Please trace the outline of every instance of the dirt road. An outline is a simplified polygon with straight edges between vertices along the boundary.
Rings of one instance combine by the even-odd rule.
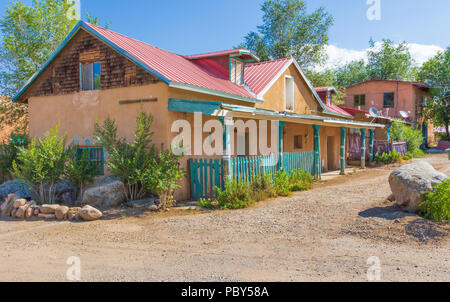
[[[81,264],[81,281],[367,281],[368,257],[375,256],[380,259],[381,281],[450,281],[450,256],[449,225],[430,223],[417,216],[402,215],[384,199],[391,193],[387,179],[391,168],[374,168],[317,185],[313,190],[295,194],[290,197],[262,202],[243,210],[206,212],[172,211],[165,213],[134,213],[127,211],[111,212],[104,220],[87,223],[29,221],[25,222],[0,220],[0,281],[66,281],[67,259],[71,256],[79,257]],[[445,154],[425,158],[438,169],[450,175],[450,164]]]

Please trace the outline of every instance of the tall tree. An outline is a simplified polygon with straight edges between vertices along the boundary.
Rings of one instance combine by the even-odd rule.
[[[368,71],[368,67],[364,60],[357,60],[349,63],[341,67],[338,67],[335,71],[335,85],[339,87],[345,87],[357,83],[364,81],[369,79]]]
[[[417,80],[426,82],[431,87],[430,90],[433,100],[426,105],[425,112],[425,117],[433,121],[434,125],[439,126],[444,126],[446,129],[447,140],[450,141],[449,125],[450,123],[450,45],[445,51],[439,52],[436,56],[425,62],[419,70],[417,76]]]
[[[412,79],[414,61],[405,42],[395,45],[392,40],[387,39],[383,39],[380,46],[376,45],[374,41],[370,39],[370,48],[368,52],[368,61],[367,70],[369,78],[373,78],[391,80],[408,80]]]
[[[324,63],[327,57],[325,51],[325,46],[328,42],[328,31],[333,22],[333,17],[322,8],[318,9],[312,13],[308,14],[305,2],[298,0],[268,0],[263,3],[261,9],[263,12],[263,24],[258,27],[258,32],[251,32],[244,38],[244,42],[241,46],[254,51],[264,60],[282,58],[291,56],[295,58],[302,68],[308,69],[315,65]]]
[[[7,8],[5,16],[0,21],[0,29],[2,32],[2,39],[0,46],[0,94],[13,95],[24,84],[27,79],[33,75],[56,49],[70,31],[76,24],[78,20],[71,18],[70,14],[74,14],[74,10],[71,9],[73,4],[71,1],[51,0],[34,0],[31,6],[18,2],[12,2],[11,6]]]

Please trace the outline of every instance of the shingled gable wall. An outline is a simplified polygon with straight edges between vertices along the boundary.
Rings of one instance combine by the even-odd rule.
[[[80,91],[80,79],[79,68],[80,60],[85,63],[90,63],[96,61],[100,61],[101,65],[101,90],[108,89],[149,84],[159,82],[158,78],[137,66],[137,65],[123,56],[99,39],[82,29],[80,30],[29,88],[19,99],[20,102],[26,101],[29,97],[42,96],[51,96],[75,93]]]

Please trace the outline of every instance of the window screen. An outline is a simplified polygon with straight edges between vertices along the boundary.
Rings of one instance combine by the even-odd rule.
[[[285,80],[285,103],[286,107],[285,110],[290,111],[294,111],[294,79],[291,77],[286,77]]]
[[[394,94],[393,92],[391,93],[384,93],[383,100],[383,107],[386,108],[394,108]]]

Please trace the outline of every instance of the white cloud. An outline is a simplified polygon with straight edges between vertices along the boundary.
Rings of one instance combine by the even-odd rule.
[[[342,48],[340,48],[334,45],[327,45],[326,50],[329,57],[325,67],[332,67],[341,66],[355,60],[359,60],[363,59],[367,62],[367,52],[369,48],[362,50],[357,50]],[[435,45],[427,45],[412,43],[408,43],[407,45],[410,51],[412,57],[416,63],[416,64],[420,65],[432,57],[436,55],[436,53],[444,49],[440,47]],[[381,42],[376,42],[374,47],[380,47]]]

